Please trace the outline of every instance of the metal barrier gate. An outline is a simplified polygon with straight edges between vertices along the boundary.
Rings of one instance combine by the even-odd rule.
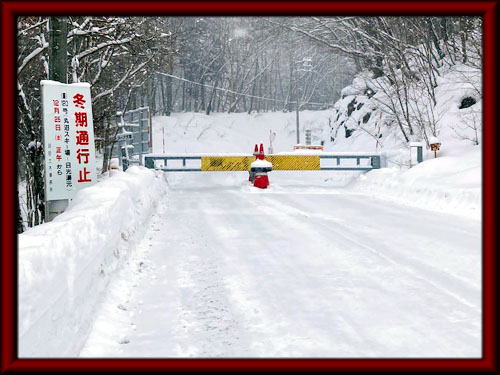
[[[125,170],[129,164],[138,164],[142,165],[142,155],[151,153],[152,149],[152,143],[151,112],[149,107],[142,107],[122,113],[120,111],[117,115],[117,126],[122,129],[117,134],[116,140],[120,142],[120,147],[113,147],[113,153],[112,157],[116,157],[120,158],[121,163]],[[125,167],[124,163],[128,164]]]
[[[326,153],[319,155],[310,155],[306,154],[302,155],[278,154],[265,156],[266,160],[273,164],[273,170],[330,170],[353,171],[367,171],[380,168],[385,166],[385,158],[380,154],[358,154],[336,153]],[[145,167],[170,172],[220,171],[249,171],[251,163],[256,160],[254,155],[212,155],[208,154],[154,155],[149,154],[144,157],[145,163]],[[201,165],[195,168],[193,165],[187,165],[187,161],[193,160],[200,160]],[[171,167],[168,166],[168,161],[177,161],[177,165],[182,161],[182,165]],[[340,161],[353,161],[357,161],[355,165],[343,165]],[[155,161],[162,161],[162,165],[159,166]],[[360,161],[364,161],[363,165]]]

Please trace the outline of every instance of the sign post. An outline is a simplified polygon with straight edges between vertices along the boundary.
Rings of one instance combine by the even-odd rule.
[[[410,169],[414,164],[413,162],[415,159],[413,150],[416,150],[416,160],[417,164],[423,162],[423,143],[421,142],[415,141],[409,143],[410,149]]]
[[[437,151],[440,150],[441,143],[437,137],[434,136],[429,139],[429,143],[431,148],[432,149],[430,150],[434,152],[434,156],[436,159],[437,155]]]
[[[95,150],[90,88],[90,84],[82,83],[66,84],[54,81],[42,80],[41,85],[44,147],[45,157],[45,180],[46,222],[50,221],[67,207],[68,201],[72,199],[77,191],[96,182],[95,159]]]

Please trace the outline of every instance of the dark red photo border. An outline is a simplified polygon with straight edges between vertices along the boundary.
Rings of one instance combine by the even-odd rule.
[[[316,1],[284,2],[275,1],[261,2],[254,1],[242,2],[164,2],[142,1],[133,2],[93,1],[1,1],[2,55],[1,63],[2,69],[1,149],[2,199],[2,320],[1,372],[32,371],[84,371],[107,370],[131,371],[192,370],[242,371],[263,370],[312,371],[316,370],[415,371],[440,370],[469,371],[473,370],[496,371],[495,349],[496,345],[495,298],[494,209],[495,205],[494,178],[495,107],[496,77],[496,1],[440,1],[434,2],[416,1],[408,2],[372,1],[320,2]],[[16,89],[16,46],[15,17],[23,15],[51,15],[55,14],[152,15],[313,15],[480,15],[484,17],[484,67],[483,85],[484,89],[483,166],[483,355],[481,359],[250,359],[221,360],[217,359],[151,359],[17,359],[17,237],[15,229],[15,216],[14,197],[16,193],[16,115],[15,111]]]

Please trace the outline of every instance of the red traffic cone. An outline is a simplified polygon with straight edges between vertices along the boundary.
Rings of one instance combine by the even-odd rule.
[[[265,189],[269,186],[269,180],[267,174],[268,173],[260,173],[262,174],[257,174],[254,179],[254,187]]]
[[[259,153],[258,149],[258,145],[256,144],[255,143],[254,151],[253,155],[256,156],[257,156],[258,152]]]
[[[258,159],[263,160],[264,160],[265,157],[264,152],[263,144],[261,142],[260,147],[259,153],[258,155]]]

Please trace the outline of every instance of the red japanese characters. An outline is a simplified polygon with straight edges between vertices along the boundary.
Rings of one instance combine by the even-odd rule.
[[[91,173],[85,165],[89,163],[90,152],[88,148],[77,148],[76,153],[76,157],[79,165],[83,165],[83,168],[78,169],[79,176],[77,182],[90,182],[93,180],[89,176]],[[88,127],[88,120],[87,113],[82,111],[74,113],[75,119],[75,127]],[[88,145],[89,143],[88,131],[78,130],[76,132],[76,146]],[[84,95],[78,93],[73,96],[73,102],[75,106],[81,109],[85,109],[86,100],[84,99]]]

